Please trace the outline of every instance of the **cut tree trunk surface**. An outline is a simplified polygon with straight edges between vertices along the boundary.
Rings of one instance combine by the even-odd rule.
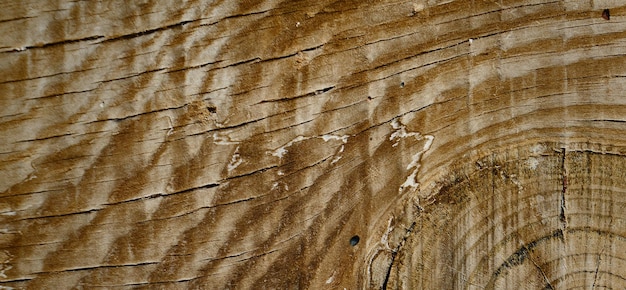
[[[626,288],[626,9],[622,0],[562,1],[519,0],[301,1],[36,1],[8,0],[0,4],[0,286],[4,289],[134,288],[159,289],[622,289]]]

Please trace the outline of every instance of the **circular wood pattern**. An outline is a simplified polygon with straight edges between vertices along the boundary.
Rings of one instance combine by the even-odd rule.
[[[558,144],[537,144],[533,146],[516,147],[498,151],[479,159],[474,163],[458,168],[440,184],[436,193],[425,202],[424,210],[413,216],[404,219],[412,222],[409,230],[404,228],[405,234],[400,246],[392,251],[392,267],[386,278],[389,288],[416,289],[472,289],[476,288],[497,289],[591,289],[598,288],[619,289],[626,283],[624,266],[626,240],[624,208],[626,197],[623,186],[625,182],[623,148],[612,153],[603,150],[604,154],[592,151],[598,144],[580,144],[588,150],[572,150],[560,149]]]
[[[19,289],[122,288],[165,289],[504,289],[624,288],[624,160],[626,144],[626,60],[625,56],[626,7],[622,1],[454,0],[376,1],[139,1],[70,1],[0,2],[0,255],[0,287]]]

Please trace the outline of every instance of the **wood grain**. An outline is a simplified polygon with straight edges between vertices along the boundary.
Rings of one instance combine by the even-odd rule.
[[[505,289],[625,288],[624,243],[626,124],[626,28],[624,3],[615,0],[573,1],[500,0],[332,1],[63,1],[5,1],[0,4],[0,242],[0,286],[9,289],[129,288],[162,289]],[[610,9],[610,21],[602,18],[603,9]]]

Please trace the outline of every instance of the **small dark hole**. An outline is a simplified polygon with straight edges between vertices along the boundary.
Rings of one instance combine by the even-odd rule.
[[[217,109],[216,107],[207,107],[208,112],[211,113],[216,113]]]
[[[350,245],[354,247],[355,246],[359,243],[360,239],[358,235],[353,236],[350,240]]]
[[[369,99],[367,100],[372,100],[374,98],[370,96],[366,97]]]
[[[401,82],[400,87],[403,88],[404,88],[405,84],[404,82]]]
[[[604,9],[602,13],[602,18],[606,20],[610,20],[610,13],[609,9]]]

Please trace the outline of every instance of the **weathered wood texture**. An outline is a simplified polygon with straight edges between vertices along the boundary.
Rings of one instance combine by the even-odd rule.
[[[626,93],[626,7],[621,0],[549,1],[532,0],[298,1],[8,1],[0,2],[0,287],[22,289],[104,288],[221,289],[232,288],[321,289],[394,288],[413,289],[624,289],[626,285]],[[611,20],[602,19],[602,9],[610,9]],[[359,244],[351,246],[351,237],[360,236]]]

